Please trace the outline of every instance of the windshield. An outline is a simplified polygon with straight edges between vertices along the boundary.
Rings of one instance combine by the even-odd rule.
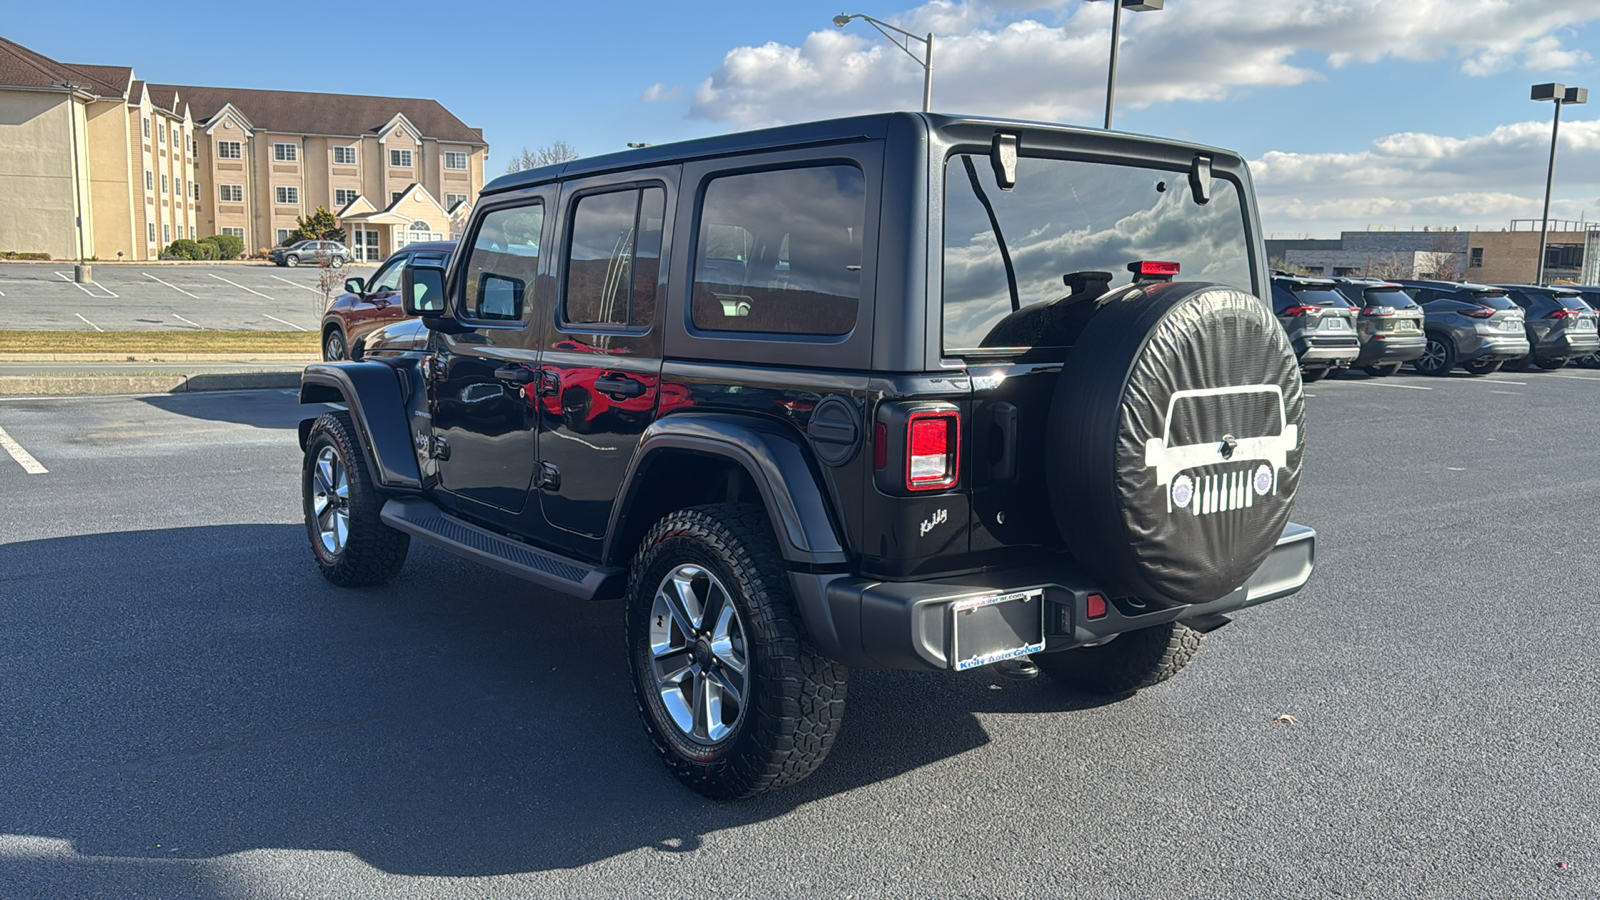
[[[1172,261],[1182,266],[1178,280],[1220,282],[1253,293],[1252,260],[1241,193],[1227,178],[1214,177],[1209,204],[1196,204],[1185,172],[1139,167],[1031,157],[1018,158],[1015,188],[1000,191],[988,155],[955,155],[946,164],[945,181],[943,281],[943,344],[947,354],[1069,345],[1073,332],[1028,319],[1075,305],[1073,301],[1097,296],[1108,275],[1112,288],[1130,283],[1129,262]],[[1076,273],[1101,277],[1076,280],[1083,287],[1066,288],[1063,277]]]

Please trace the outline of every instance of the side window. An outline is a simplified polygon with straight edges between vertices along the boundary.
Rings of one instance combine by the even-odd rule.
[[[370,294],[399,292],[406,258],[402,256],[393,259],[382,269],[374,275],[372,282],[368,285],[366,293]]]
[[[562,319],[566,324],[621,327],[648,326],[654,321],[660,272],[660,259],[665,212],[665,190],[652,187],[581,196],[573,214]]]
[[[465,293],[462,309],[465,319],[498,322],[517,322],[523,319],[538,271],[541,239],[544,223],[544,208],[541,202],[525,206],[497,209],[486,215],[478,229],[467,265]]]
[[[855,326],[861,286],[862,240],[866,205],[863,172],[854,166],[832,165],[787,169],[719,177],[708,183],[700,207],[691,316],[694,326],[707,330],[836,336],[849,333]]]

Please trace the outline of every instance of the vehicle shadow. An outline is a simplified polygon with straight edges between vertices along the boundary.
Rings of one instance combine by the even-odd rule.
[[[402,576],[382,589],[336,590],[315,572],[299,525],[234,525],[58,538],[0,546],[0,812],[0,842],[6,835],[70,842],[73,854],[7,860],[12,872],[50,885],[60,878],[80,887],[91,870],[112,884],[135,873],[185,895],[204,895],[197,885],[170,886],[150,865],[270,848],[346,851],[389,874],[473,876],[569,868],[640,849],[683,853],[716,832],[783,816],[800,805],[872,785],[980,748],[990,742],[979,713],[1073,713],[1104,701],[1070,694],[1047,680],[1008,683],[987,672],[958,675],[861,671],[853,674],[846,723],[823,770],[797,787],[744,803],[713,804],[676,783],[657,760],[638,723],[620,643],[620,602],[584,603],[552,595],[418,544]]]
[[[300,405],[296,396],[298,389],[286,387],[278,389],[247,390],[210,392],[206,391],[140,396],[135,399],[166,412],[184,417],[246,425],[266,429],[286,429],[290,431],[289,442],[294,440],[293,431],[301,420],[317,416],[329,408],[324,404]]]

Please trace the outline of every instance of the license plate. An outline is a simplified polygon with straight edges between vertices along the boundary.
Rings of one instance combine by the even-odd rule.
[[[957,672],[1042,651],[1044,647],[1043,622],[1045,604],[1042,591],[1026,591],[1000,595],[990,595],[959,600],[950,605],[950,657]]]
[[[1407,320],[1403,320],[1396,323],[1395,331],[1416,331],[1416,325],[1414,322]]]
[[[1321,329],[1326,330],[1344,330],[1349,328],[1348,322],[1341,318],[1328,318],[1322,320]]]

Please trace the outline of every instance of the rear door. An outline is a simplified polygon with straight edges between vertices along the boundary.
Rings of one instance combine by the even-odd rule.
[[[563,188],[560,213],[562,245],[557,269],[554,314],[545,318],[537,395],[542,473],[539,500],[554,541],[582,555],[596,556],[625,473],[645,427],[653,420],[660,393],[662,327],[670,233],[668,210],[675,209],[678,168],[670,167],[569,181]]]

